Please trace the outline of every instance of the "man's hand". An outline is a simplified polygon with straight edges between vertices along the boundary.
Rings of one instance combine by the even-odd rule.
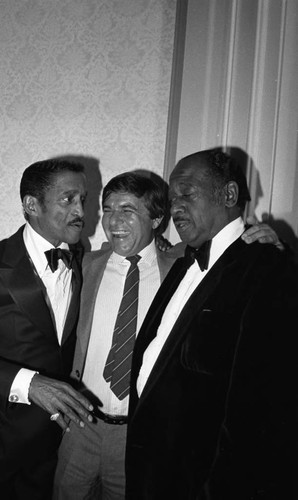
[[[252,224],[252,227],[248,228],[241,236],[244,241],[249,244],[257,240],[260,243],[270,243],[275,245],[279,250],[284,250],[284,246],[280,240],[279,240],[278,236],[274,230],[267,224],[258,222],[254,216],[249,216],[246,221],[248,224]]]
[[[84,396],[74,389],[68,384],[64,382],[46,377],[39,374],[35,374],[32,379],[29,390],[28,396],[30,401],[36,404],[51,415],[59,413],[59,415],[55,422],[65,431],[69,430],[68,424],[70,420],[79,426],[84,427],[84,420],[92,422],[93,418],[90,413],[93,409],[92,404]]]

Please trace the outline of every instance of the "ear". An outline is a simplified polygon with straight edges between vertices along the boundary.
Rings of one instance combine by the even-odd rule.
[[[225,185],[224,189],[225,193],[225,206],[229,208],[230,208],[236,205],[237,203],[238,198],[239,190],[238,184],[234,181],[230,181]]]
[[[152,222],[152,227],[154,230],[158,228],[161,223],[163,219],[163,216],[161,216],[161,217],[153,219]]]
[[[26,213],[28,217],[33,217],[38,215],[38,202],[37,198],[36,198],[31,195],[25,195],[23,199],[23,207],[24,213]]]

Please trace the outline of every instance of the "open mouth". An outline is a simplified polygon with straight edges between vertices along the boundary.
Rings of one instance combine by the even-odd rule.
[[[78,231],[81,231],[83,229],[84,223],[83,221],[72,221],[74,222],[70,222],[68,225],[72,228]]]
[[[112,231],[111,234],[113,238],[124,238],[128,236],[129,234],[129,232],[125,231]]]
[[[188,228],[190,223],[189,222],[188,220],[177,220],[177,218],[174,222],[175,226],[178,231],[183,231]]]

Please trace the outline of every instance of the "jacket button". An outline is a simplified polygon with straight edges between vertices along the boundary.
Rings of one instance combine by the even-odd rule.
[[[80,371],[78,370],[76,370],[75,373],[78,378],[80,377]]]

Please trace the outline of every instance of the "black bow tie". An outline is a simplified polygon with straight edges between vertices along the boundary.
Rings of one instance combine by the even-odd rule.
[[[57,248],[53,248],[45,252],[45,254],[48,261],[49,266],[52,272],[56,271],[58,267],[58,263],[59,259],[62,259],[66,266],[70,269],[72,266],[73,255],[71,251],[65,249]]]
[[[208,240],[199,247],[201,248],[197,249],[193,248],[187,245],[185,252],[184,260],[186,267],[190,267],[190,264],[191,266],[196,259],[198,263],[201,270],[202,272],[206,269],[208,269],[210,249],[212,240]]]

